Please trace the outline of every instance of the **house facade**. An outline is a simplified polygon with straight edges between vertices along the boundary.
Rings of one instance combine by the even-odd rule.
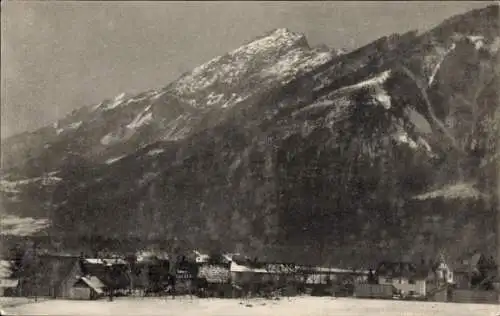
[[[453,284],[455,283],[454,278],[454,274],[450,266],[443,260],[442,261],[438,263],[436,267],[433,270],[435,277],[436,280],[447,284]]]
[[[497,266],[493,257],[489,257],[481,253],[476,253],[462,259],[454,268],[453,278],[457,288],[464,289],[494,290],[493,289],[496,283],[497,275]]]
[[[402,296],[425,297],[427,289],[426,285],[426,281],[428,273],[427,269],[421,269],[412,263],[406,262],[381,262],[375,273],[378,283],[382,285],[392,285]]]
[[[198,275],[199,278],[205,278],[209,284],[210,283],[219,284],[228,283],[230,279],[230,271],[229,267],[220,265],[211,265],[205,264],[207,265],[201,265]]]
[[[366,281],[368,276],[368,271],[363,270],[357,271],[349,269],[344,269],[329,267],[301,267],[300,270],[302,273],[306,275],[306,284],[319,284],[340,283],[361,283]]]

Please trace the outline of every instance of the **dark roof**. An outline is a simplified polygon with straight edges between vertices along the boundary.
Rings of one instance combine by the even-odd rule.
[[[454,272],[469,272],[469,270],[475,271],[480,268],[492,269],[496,270],[496,263],[493,257],[489,257],[484,254],[480,253],[476,253],[463,257],[459,262],[459,263],[454,266]]]
[[[114,265],[110,266],[103,263],[90,263],[86,260],[83,265],[83,269],[86,276],[92,276],[96,277],[103,282],[106,287],[114,286],[116,288],[125,288],[129,286],[130,281],[129,277],[127,273],[127,267],[123,265]],[[114,270],[113,274],[115,275],[111,276],[111,269]]]
[[[417,265],[413,263],[409,262],[397,262],[385,261],[381,262],[375,272],[380,276],[386,276],[396,278],[402,277],[407,278],[426,278],[431,270],[431,267],[423,265]]]

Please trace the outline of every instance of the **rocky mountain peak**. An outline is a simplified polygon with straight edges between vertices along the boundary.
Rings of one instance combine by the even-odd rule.
[[[31,140],[22,153],[29,156],[25,165],[10,169],[2,182],[5,209],[33,216],[34,210],[51,218],[54,232],[73,236],[93,235],[116,236],[125,241],[132,235],[142,240],[159,236],[183,238],[197,247],[213,244],[228,248],[246,245],[249,251],[273,246],[305,250],[307,245],[333,245],[337,254],[343,249],[355,249],[358,259],[391,255],[392,249],[404,249],[410,256],[435,251],[430,246],[450,250],[482,246],[471,236],[480,235],[486,245],[492,240],[491,221],[483,220],[492,214],[496,182],[494,165],[498,127],[498,31],[491,17],[499,8],[488,8],[451,18],[430,31],[419,34],[412,32],[384,37],[358,49],[339,55],[330,50],[311,48],[303,35],[284,29],[276,29],[198,67],[162,89],[133,96],[120,95],[93,108],[82,110],[37,134],[16,141]],[[337,256],[339,260],[348,260],[349,253]],[[478,194],[461,194],[467,190],[477,190]],[[457,202],[456,195],[466,197]],[[432,242],[426,238],[436,236]]]

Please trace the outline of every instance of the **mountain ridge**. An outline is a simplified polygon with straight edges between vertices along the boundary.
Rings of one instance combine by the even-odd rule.
[[[477,247],[487,248],[494,235],[492,222],[484,219],[494,215],[497,183],[495,169],[498,128],[498,64],[499,58],[498,5],[454,17],[422,34],[411,32],[386,36],[356,50],[340,55],[310,48],[304,36],[284,29],[277,29],[225,55],[215,58],[165,87],[129,97],[123,95],[96,106],[75,111],[75,119],[63,123],[69,134],[84,131],[76,139],[49,141],[54,153],[39,148],[24,165],[4,171],[2,191],[20,178],[53,174],[55,185],[25,185],[5,203],[12,213],[45,215],[51,217],[53,234],[84,236],[95,234],[123,238],[128,236],[182,238],[191,244],[216,245],[249,252],[270,247],[299,247],[309,244],[332,245],[340,249],[357,249],[360,259],[372,256],[391,256],[397,248],[413,256],[443,251],[457,257],[457,244],[466,249]],[[60,125],[46,128],[46,134],[57,135]],[[39,203],[45,206],[37,212],[26,210]],[[92,125],[78,121],[87,114]],[[460,202],[447,189],[466,198]],[[28,192],[38,192],[38,198],[28,198]],[[132,135],[128,126],[140,126]],[[483,237],[474,239],[473,231]],[[102,115],[93,117],[92,110]]]

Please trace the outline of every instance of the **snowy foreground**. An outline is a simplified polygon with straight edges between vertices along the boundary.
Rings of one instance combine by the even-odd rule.
[[[2,309],[9,315],[152,315],[196,316],[200,315],[229,316],[249,315],[253,316],[264,315],[315,315],[341,316],[346,315],[361,316],[390,315],[399,316],[427,315],[474,316],[495,316],[500,315],[500,305],[465,304],[393,301],[387,300],[369,300],[338,298],[297,297],[289,299],[284,298],[279,301],[273,301],[258,299],[243,301],[235,299],[202,299],[178,298],[174,300],[153,298],[119,298],[112,302],[104,300],[94,301],[76,301],[54,300],[25,304],[14,307],[6,307]]]

